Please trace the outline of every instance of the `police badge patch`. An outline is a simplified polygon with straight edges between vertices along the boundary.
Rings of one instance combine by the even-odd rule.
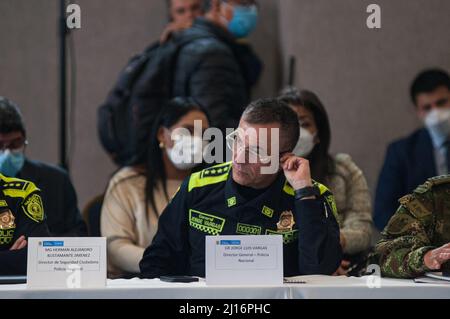
[[[0,246],[5,245],[9,245],[12,241],[14,234],[16,226],[15,223],[15,218],[11,211],[8,208],[7,210],[1,213],[0,214]]]
[[[40,195],[36,194],[33,194],[25,201],[22,207],[26,215],[34,221],[40,223],[38,222],[42,222],[44,218],[44,214],[42,201]]]
[[[295,224],[294,217],[292,211],[285,211],[280,215],[280,219],[278,223],[277,224],[277,230],[280,231],[292,231]]]
[[[9,210],[6,211],[0,214],[0,229],[8,229],[15,228],[15,218],[11,211]]]

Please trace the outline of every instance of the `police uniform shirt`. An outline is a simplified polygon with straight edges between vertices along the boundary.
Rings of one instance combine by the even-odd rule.
[[[142,275],[150,279],[165,275],[180,275],[205,276],[205,237],[212,235],[282,235],[284,246],[284,276],[291,276],[307,274],[331,274],[335,272],[341,260],[341,249],[339,239],[339,227],[335,217],[337,212],[333,196],[323,185],[317,184],[322,192],[320,198],[315,200],[294,200],[295,193],[282,173],[270,187],[261,191],[243,191],[232,179],[231,164],[227,163],[207,169],[193,175],[184,182],[179,191],[160,217],[158,231],[151,246],[146,250],[140,265]]]
[[[29,237],[45,237],[49,235],[47,227],[44,221],[44,213],[42,200],[40,195],[40,191],[33,183],[15,178],[8,178],[0,174],[0,275],[18,275],[26,273],[26,259],[27,249],[10,251],[11,246],[15,243],[18,238],[22,236]]]

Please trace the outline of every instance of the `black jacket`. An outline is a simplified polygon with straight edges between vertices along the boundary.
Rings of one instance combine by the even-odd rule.
[[[427,179],[437,175],[437,170],[435,162],[434,151],[431,138],[427,130],[423,128],[416,131],[408,137],[392,143],[388,148],[382,170],[379,177],[374,208],[374,218],[375,224],[381,232],[387,224],[400,205],[398,200],[402,197],[413,192],[416,187],[426,182]]]
[[[174,72],[173,96],[191,97],[206,109],[211,120],[211,125],[222,129],[236,127],[242,114],[250,99],[250,88],[256,81],[261,71],[261,63],[249,46],[238,44],[231,34],[222,28],[202,18],[198,18],[194,23],[193,27],[174,36],[174,41],[185,43],[188,39],[193,39],[180,50]]]
[[[88,232],[77,205],[77,196],[74,188],[67,173],[60,168],[35,161],[32,161],[27,159],[22,169],[16,177],[33,182],[40,189],[44,204],[44,207],[47,219],[46,221],[52,236],[65,237],[72,237],[85,236]]]
[[[322,196],[316,200],[297,201],[294,197],[294,191],[281,173],[278,178],[268,189],[256,194],[249,194],[232,180],[231,163],[219,165],[194,174],[184,182],[179,191],[160,217],[158,231],[150,247],[146,250],[140,263],[141,275],[147,278],[154,278],[166,275],[178,275],[205,276],[205,236],[228,235],[282,235],[284,244],[284,276],[319,274],[330,275],[335,272],[341,262],[341,253],[339,227],[335,217],[336,212],[333,195],[323,186],[318,184]],[[281,226],[283,220],[289,221],[290,226],[286,228]]]

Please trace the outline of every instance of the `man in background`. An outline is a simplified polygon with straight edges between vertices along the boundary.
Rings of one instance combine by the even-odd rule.
[[[28,143],[25,126],[19,109],[14,103],[3,97],[0,97],[0,173],[8,177],[15,177],[33,182],[42,192],[42,197],[45,204],[45,209],[47,217],[47,222],[51,235],[60,237],[75,236],[82,236],[86,235],[86,226],[82,218],[77,205],[77,196],[74,188],[67,173],[60,168],[26,158],[25,153],[26,147]]]
[[[408,137],[392,143],[388,148],[384,164],[379,178],[374,208],[374,223],[381,232],[398,207],[398,199],[412,192],[416,186],[422,184],[429,178],[450,173],[450,77],[446,71],[435,69],[421,72],[414,81],[411,87],[411,96],[417,116],[425,127],[419,129]]]
[[[174,36],[174,40],[180,42],[189,41],[181,50],[177,59],[173,87],[173,95],[192,98],[205,108],[211,120],[212,127],[217,127],[223,130],[227,128],[236,128],[244,108],[250,100],[250,88],[256,81],[261,71],[261,64],[249,46],[239,43],[239,39],[247,38],[255,28],[258,20],[258,7],[255,1],[247,0],[205,0],[205,13],[204,17],[197,18],[191,28]]]
[[[160,38],[160,43],[166,42],[174,32],[177,32],[191,27],[194,19],[203,15],[203,11],[204,7],[203,0],[166,0],[169,14],[169,24],[167,25]]]

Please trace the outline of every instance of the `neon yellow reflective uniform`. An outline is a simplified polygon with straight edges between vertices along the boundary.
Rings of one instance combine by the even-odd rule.
[[[315,200],[296,200],[294,190],[287,182],[283,174],[279,175],[276,181],[266,190],[256,190],[240,186],[233,181],[231,172],[232,166],[228,163],[207,169],[193,175],[184,182],[179,191],[160,217],[158,232],[152,244],[146,251],[140,265],[142,276],[149,278],[153,278],[165,275],[189,275],[205,277],[205,237],[212,235],[282,235],[284,244],[284,276],[292,276],[306,274],[331,274],[335,272],[341,260],[341,249],[339,241],[339,227],[335,217],[337,212],[333,196],[325,186],[318,184],[322,195]]]

